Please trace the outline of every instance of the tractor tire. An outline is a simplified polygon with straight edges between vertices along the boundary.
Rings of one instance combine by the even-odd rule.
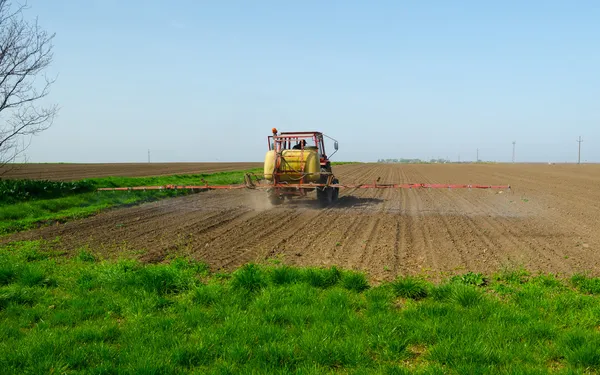
[[[332,188],[317,188],[317,197],[321,207],[325,207],[333,203],[333,193],[334,189]]]
[[[339,187],[335,187],[337,188],[332,188],[333,190],[333,202],[337,201],[339,197]],[[334,178],[332,182],[334,183],[332,184],[339,184],[339,180],[336,178]]]
[[[330,187],[326,188],[317,188],[317,197],[321,207],[326,207],[328,206],[337,200],[339,193],[339,188],[333,188]],[[321,174],[320,183],[324,184],[327,183],[328,177],[331,172],[331,168],[323,167],[321,169]],[[332,181],[333,185],[338,183],[338,179],[333,179]]]

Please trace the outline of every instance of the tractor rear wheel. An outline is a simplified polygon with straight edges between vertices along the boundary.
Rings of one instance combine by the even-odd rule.
[[[322,207],[325,207],[333,203],[333,190],[335,189],[331,188],[327,187],[328,188],[317,188],[317,197],[319,202]]]
[[[320,187],[316,189],[317,191],[317,197],[321,206],[324,207],[328,206],[337,200],[339,193],[339,188],[325,187],[326,188]],[[326,184],[331,173],[331,168],[321,167],[321,173],[320,184]],[[337,184],[339,181],[335,178],[331,180],[332,184]]]

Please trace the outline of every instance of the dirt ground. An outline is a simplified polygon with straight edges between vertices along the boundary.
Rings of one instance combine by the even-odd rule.
[[[532,271],[552,272],[565,275],[585,271],[600,275],[600,165],[401,165],[364,164],[333,167],[342,183],[369,182],[381,176],[381,182],[511,184],[512,191],[427,189],[348,189],[340,192],[340,201],[326,209],[318,209],[315,198],[290,201],[275,207],[271,207],[262,191],[212,191],[103,213],[91,218],[13,235],[10,239],[52,239],[59,235],[66,248],[75,251],[84,246],[113,258],[125,252],[148,262],[158,262],[173,254],[185,254],[207,262],[214,270],[223,269],[230,270],[250,261],[261,262],[277,259],[286,264],[321,266],[337,265],[344,268],[367,271],[374,281],[389,280],[401,274],[428,274],[434,277],[449,273],[480,272],[491,273],[506,267],[524,267]]]
[[[67,181],[87,178],[115,176],[142,177],[181,174],[196,174],[243,170],[262,167],[262,163],[254,162],[242,162],[238,163],[119,163],[97,164],[61,164],[57,163],[41,164],[21,164],[0,168],[0,178],[60,180]]]

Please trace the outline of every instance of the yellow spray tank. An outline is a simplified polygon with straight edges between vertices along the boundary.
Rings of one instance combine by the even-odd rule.
[[[300,150],[288,149],[281,151],[279,169],[277,172],[277,155],[275,150],[271,150],[266,153],[264,163],[264,177],[266,180],[273,181],[273,173],[279,173],[279,182],[299,183],[301,178],[304,177],[304,183],[319,182],[320,178],[320,163],[319,156],[316,150],[308,149]]]

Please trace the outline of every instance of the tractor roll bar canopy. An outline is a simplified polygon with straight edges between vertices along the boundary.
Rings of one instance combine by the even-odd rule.
[[[273,128],[273,135],[268,137],[268,146],[270,151],[274,149],[279,150],[293,147],[292,142],[298,143],[302,140],[312,139],[322,158],[327,158],[325,150],[323,136],[334,141],[334,147],[335,151],[328,157],[330,157],[338,151],[339,146],[338,141],[320,132],[315,131],[295,132],[282,132],[278,134],[277,129]]]

